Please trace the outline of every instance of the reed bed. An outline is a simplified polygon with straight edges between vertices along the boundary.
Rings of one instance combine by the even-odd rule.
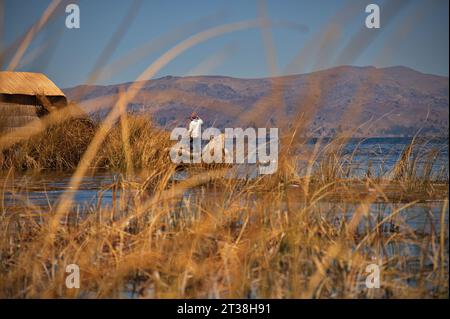
[[[22,170],[73,170],[80,163],[82,156],[91,142],[95,133],[99,128],[99,122],[86,117],[69,119],[50,126],[37,135],[22,142],[16,143],[12,146],[1,151],[0,156],[0,169],[5,170],[11,169]],[[129,146],[132,151],[131,160],[136,168],[145,168],[154,164],[154,159],[162,157],[162,151],[169,146],[168,133],[162,130],[155,128],[150,119],[143,116],[137,116],[129,115],[126,120],[131,129],[129,133]],[[93,169],[126,169],[125,151],[122,136],[123,125],[119,121],[111,131],[101,150],[97,155],[92,165]]]
[[[344,154],[342,145],[325,147],[305,162],[299,160],[302,154],[283,156],[276,174],[249,179],[226,178],[227,167],[199,167],[187,169],[189,178],[179,181],[172,179],[177,167],[168,160],[167,148],[170,144],[166,133],[155,129],[149,120],[132,116],[126,118],[130,154],[126,154],[122,133],[123,121],[115,124],[95,159],[95,166],[123,170],[121,177],[100,192],[113,190],[113,205],[69,209],[59,216],[55,206],[35,207],[31,204],[19,210],[4,207],[0,217],[0,297],[5,298],[94,298],[324,298],[448,298],[448,174],[434,175],[427,169],[432,164],[436,150],[412,151],[421,148],[416,139],[405,148],[393,170],[381,176],[373,176],[368,172],[359,178],[351,177],[352,154]],[[35,139],[46,139],[43,144],[29,142],[12,146],[35,161],[31,167],[70,168],[77,164],[82,150],[74,154],[74,149],[90,142],[81,140],[97,129],[94,123],[76,119],[70,126],[52,127]],[[419,201],[438,200],[442,204],[438,216],[428,210],[430,230],[412,229],[402,212]],[[370,263],[380,266],[381,286],[378,290],[365,287],[366,268]],[[77,264],[81,271],[81,289],[68,289],[65,284],[68,264]],[[8,167],[28,167],[19,160],[25,157],[13,157],[16,164]],[[60,140],[65,135],[79,142],[72,144]],[[56,228],[52,230],[54,217],[58,217]],[[56,157],[56,161],[51,162],[44,159]],[[302,170],[308,171],[309,175],[299,174]],[[132,178],[138,175],[145,177],[139,180]],[[3,192],[15,192],[4,187]],[[411,188],[416,189],[411,198]],[[138,168],[146,168],[138,174]]]

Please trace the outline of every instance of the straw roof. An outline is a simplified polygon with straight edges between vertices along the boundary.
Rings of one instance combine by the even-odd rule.
[[[63,92],[48,78],[42,73],[20,72],[0,71],[0,94],[16,94],[38,96],[36,95],[53,96],[65,96]]]

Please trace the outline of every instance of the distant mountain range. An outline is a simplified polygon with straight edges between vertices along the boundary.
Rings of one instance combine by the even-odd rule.
[[[261,127],[284,127],[296,121],[306,121],[307,133],[314,136],[331,136],[342,130],[353,129],[352,134],[356,137],[368,136],[387,137],[413,136],[420,128],[423,135],[448,136],[449,120],[449,77],[424,74],[402,66],[385,68],[342,66],[313,73],[272,78],[250,79],[243,79],[220,76],[165,77],[144,82],[142,89],[127,106],[128,112],[143,112],[150,115],[158,125],[170,129],[176,126],[185,126],[190,113],[195,110],[204,120],[206,125],[220,128],[250,125]],[[101,104],[106,107],[103,111],[97,112],[96,116],[104,116],[117,100],[117,94],[122,89],[127,89],[133,83],[125,83],[116,85],[100,86],[79,86],[63,90],[69,99],[79,102],[81,106],[87,109],[92,99],[101,100]]]

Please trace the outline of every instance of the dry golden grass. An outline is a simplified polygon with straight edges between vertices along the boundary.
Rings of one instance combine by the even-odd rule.
[[[86,117],[65,120],[50,126],[35,136],[5,149],[0,154],[0,169],[5,170],[12,168],[20,170],[32,169],[41,170],[72,170],[76,168],[88,146],[92,141],[95,131],[99,128],[99,124]],[[140,116],[127,116],[127,121],[130,128],[129,133],[129,140],[131,152],[131,161],[136,169],[141,169],[155,164],[155,160],[165,158],[162,153],[170,144],[168,133],[154,127],[150,119]],[[122,121],[114,126],[96,157],[92,167],[96,169],[113,169],[117,170],[126,168],[126,154],[122,136]]]
[[[350,159],[331,146],[329,155],[313,158],[306,163],[311,166],[308,177],[299,176],[295,155],[286,155],[276,174],[250,180],[224,179],[225,168],[204,167],[190,168],[191,178],[178,182],[171,179],[176,167],[167,158],[168,137],[166,133],[156,130],[149,121],[138,117],[126,117],[132,169],[145,168],[144,181],[136,182],[130,174],[122,138],[122,121],[113,127],[95,159],[97,166],[124,170],[123,176],[111,186],[114,196],[112,207],[98,206],[79,215],[69,208],[59,215],[55,206],[43,211],[32,206],[17,211],[4,209],[0,217],[0,296],[4,298],[57,297],[104,297],[195,298],[199,297],[252,298],[448,298],[448,226],[444,220],[447,213],[448,182],[429,179],[424,183],[417,182],[427,176],[412,175],[400,178],[398,172],[408,170],[413,153],[405,155],[416,144],[407,147],[395,170],[394,178],[373,179],[367,176],[361,179],[349,178],[346,165]],[[56,148],[68,143],[60,140],[65,133],[68,138],[87,136],[85,124],[94,132],[95,125],[78,120],[72,123],[77,129],[48,128],[45,146],[36,157],[36,167],[72,167],[81,156],[72,154],[77,145],[86,145],[90,140]],[[444,199],[438,229],[433,227],[428,234],[410,228],[400,216],[401,211],[421,200]],[[365,289],[366,265],[376,262],[381,268],[381,289]],[[67,264],[78,264],[81,270],[81,289],[67,289],[65,285]],[[417,193],[413,199],[407,196],[409,187],[415,187]],[[44,159],[57,158],[50,166]],[[418,250],[417,256],[411,254],[411,246]],[[395,206],[390,202],[400,200],[403,204]],[[22,146],[29,151],[29,141]]]

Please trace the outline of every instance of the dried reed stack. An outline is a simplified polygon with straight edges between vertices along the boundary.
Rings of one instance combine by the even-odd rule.
[[[67,100],[63,92],[49,79],[43,74],[39,73],[2,71],[0,74],[0,134],[10,133],[31,122],[37,125],[41,125],[39,117],[46,114],[56,108],[67,105]]]

